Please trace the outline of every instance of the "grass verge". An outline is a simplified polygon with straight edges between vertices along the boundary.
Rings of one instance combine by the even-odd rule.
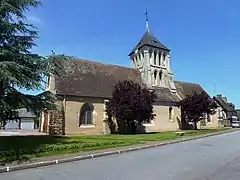
[[[16,136],[0,137],[0,164],[5,165],[3,164],[14,162],[16,161],[21,162],[28,159],[32,158],[62,154],[80,152],[93,150],[97,150],[115,147],[125,146],[130,145],[141,144],[153,141],[160,141],[171,140],[179,138],[175,133],[175,131],[167,131],[169,132],[164,132],[148,134],[126,135],[97,135],[75,136]],[[199,135],[213,133],[221,131],[224,131],[228,129],[212,129],[190,130],[186,130],[184,137],[196,136]]]

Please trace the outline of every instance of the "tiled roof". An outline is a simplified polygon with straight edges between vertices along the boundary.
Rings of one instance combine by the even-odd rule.
[[[56,76],[55,82],[56,94],[61,95],[81,96],[90,97],[110,98],[112,94],[113,87],[118,81],[127,80],[131,80],[138,83],[143,86],[146,86],[142,83],[140,74],[138,70],[130,68],[120,66],[116,65],[105,64],[103,63],[85,60],[72,60],[67,62],[64,66],[66,70],[65,76]],[[169,89],[165,88],[155,88],[155,92],[158,96],[157,101],[162,101],[166,102],[167,101],[174,102],[179,101],[178,95],[171,93]]]
[[[79,96],[98,97],[107,98],[111,97],[112,92],[112,88],[118,81],[127,80],[132,80],[141,84],[140,75],[139,71],[129,68],[116,65],[104,64],[103,63],[78,59],[80,60],[70,60],[64,65],[66,72],[65,76],[57,76],[55,80],[56,88],[56,94]]]
[[[179,81],[175,81],[175,85],[177,90],[178,95],[183,99],[188,95],[190,95],[194,92],[200,93],[205,92],[207,95],[207,93],[199,84],[186,82]]]

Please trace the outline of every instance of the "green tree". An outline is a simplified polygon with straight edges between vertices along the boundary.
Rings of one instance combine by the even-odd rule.
[[[197,129],[197,122],[199,121],[206,116],[206,114],[210,115],[214,114],[217,107],[217,105],[213,99],[208,95],[204,92],[200,93],[194,92],[190,95],[186,96],[187,97],[179,102],[179,106],[181,107],[182,119],[183,128],[185,129],[188,128],[188,123],[190,122],[194,123],[194,128]]]
[[[116,84],[113,91],[112,97],[107,104],[106,111],[109,116],[115,117],[117,122],[118,128],[118,132],[122,134],[127,133],[131,134],[135,133],[136,127],[136,123],[141,125],[144,121],[145,122],[149,121],[153,119],[155,115],[153,113],[153,103],[155,102],[156,96],[154,92],[151,92],[146,88],[141,87],[138,83],[134,83],[133,81],[124,80],[126,81],[121,81]]]
[[[15,109],[23,106],[36,112],[38,112],[42,109],[48,107],[53,102],[53,98],[46,93],[36,96],[24,94],[18,90],[43,90],[44,77],[54,73],[59,73],[62,61],[68,59],[63,55],[56,55],[54,54],[47,58],[31,52],[31,47],[36,46],[35,41],[38,35],[37,30],[33,25],[28,23],[24,13],[31,8],[36,8],[41,5],[41,2],[36,0],[0,0],[0,110],[0,121],[3,125],[6,124],[6,120],[13,119],[17,116]]]

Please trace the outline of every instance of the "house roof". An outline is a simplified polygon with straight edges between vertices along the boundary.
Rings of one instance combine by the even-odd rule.
[[[213,98],[219,105],[220,106],[226,111],[231,112],[235,111],[234,108],[230,106],[228,102],[227,103],[221,95],[216,95],[218,96],[214,96]]]
[[[105,64],[103,63],[78,59],[80,60],[70,60],[64,65],[66,72],[65,76],[56,76],[55,81],[56,95],[65,95],[76,96],[91,97],[110,98],[112,95],[112,89],[115,84],[119,81],[126,80],[131,80],[145,87],[141,80],[141,76],[138,70],[121,66],[115,65]],[[154,88],[155,92],[157,95],[157,101],[172,102],[180,101],[177,95],[173,93],[171,93],[169,89],[165,88]]]
[[[188,95],[190,95],[194,92],[199,93],[205,92],[207,95],[207,93],[199,84],[186,82],[178,81],[174,81],[178,95],[183,99],[184,98]]]
[[[25,108],[22,108],[17,110],[18,114],[18,117],[21,118],[33,118],[37,116],[33,113],[34,112],[29,111]]]
[[[151,32],[149,29],[150,28],[147,28],[141,39],[135,48],[133,49],[129,55],[129,56],[133,53],[135,53],[135,51],[146,45],[162,49],[168,51],[170,51],[167,47],[160,42]]]
[[[236,115],[236,111],[232,106],[231,107],[232,103],[228,103],[226,100],[226,98],[225,98],[221,95],[216,95],[218,96],[214,96],[213,98],[219,105],[220,106],[226,111],[231,112],[232,112],[233,115]]]

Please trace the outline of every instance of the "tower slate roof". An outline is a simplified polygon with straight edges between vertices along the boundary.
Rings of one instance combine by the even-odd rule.
[[[136,53],[134,52],[144,46],[149,46],[161,49],[168,51],[170,51],[167,47],[160,42],[152,33],[149,28],[146,28],[146,30],[141,39],[134,49],[133,49],[129,55],[129,56],[134,53]]]

